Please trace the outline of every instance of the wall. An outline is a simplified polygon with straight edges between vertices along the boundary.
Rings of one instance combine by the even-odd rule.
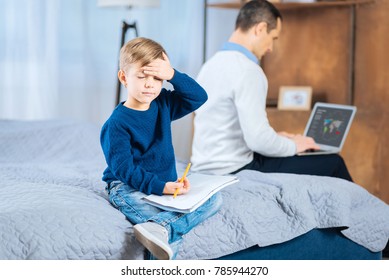
[[[360,174],[359,179],[363,185],[368,185],[371,191],[389,203],[389,149],[388,145],[389,133],[388,125],[389,119],[389,56],[387,52],[387,47],[389,44],[389,19],[386,14],[389,10],[389,0],[376,0],[373,4],[366,5],[357,9],[356,18],[356,52],[355,75],[355,103],[359,109],[359,115],[358,130],[355,131],[359,151],[358,155],[349,155],[351,161],[356,174]]]

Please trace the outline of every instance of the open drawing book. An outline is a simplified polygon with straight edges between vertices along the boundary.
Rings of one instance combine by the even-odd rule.
[[[208,200],[211,196],[225,187],[234,183],[238,182],[237,177],[233,176],[207,175],[198,173],[193,173],[188,176],[191,186],[190,191],[184,195],[179,195],[175,198],[171,195],[164,195],[160,196],[156,195],[151,195],[144,197],[145,202],[164,210],[177,212],[188,213],[195,210]]]

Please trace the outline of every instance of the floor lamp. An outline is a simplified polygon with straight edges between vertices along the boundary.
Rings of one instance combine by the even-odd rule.
[[[140,7],[158,7],[160,3],[160,0],[98,0],[98,7],[126,7],[130,9]],[[123,20],[122,22],[121,35],[121,39],[119,51],[126,41],[126,35],[129,30],[133,30],[135,34],[135,38],[139,36],[137,26],[135,21],[132,23],[128,23]],[[116,101],[115,106],[120,103],[121,91],[121,84],[118,78],[117,80],[116,95]]]
[[[126,38],[126,34],[129,29],[133,29],[135,33],[135,36],[138,37],[138,32],[135,20],[133,23],[129,24],[125,21],[122,21],[121,40],[119,51],[124,44],[125,44]],[[119,104],[121,95],[121,83],[119,79],[117,79],[116,95],[116,99],[115,106]],[[119,69],[119,64],[118,66],[118,71]]]

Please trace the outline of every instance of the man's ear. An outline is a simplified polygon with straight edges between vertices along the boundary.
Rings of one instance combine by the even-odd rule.
[[[268,26],[266,22],[262,22],[258,23],[255,27],[255,31],[256,35],[257,35],[263,32],[267,33],[267,28]]]
[[[118,78],[121,83],[122,83],[126,88],[127,84],[125,73],[123,70],[119,70],[118,73]]]

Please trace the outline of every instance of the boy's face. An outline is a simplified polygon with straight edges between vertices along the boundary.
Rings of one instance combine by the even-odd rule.
[[[144,74],[139,63],[131,64],[131,65],[126,72],[120,70],[118,75],[120,80],[126,87],[128,96],[124,106],[126,106],[136,110],[147,110],[154,99],[158,97],[161,91],[162,87],[163,80],[151,75]]]

